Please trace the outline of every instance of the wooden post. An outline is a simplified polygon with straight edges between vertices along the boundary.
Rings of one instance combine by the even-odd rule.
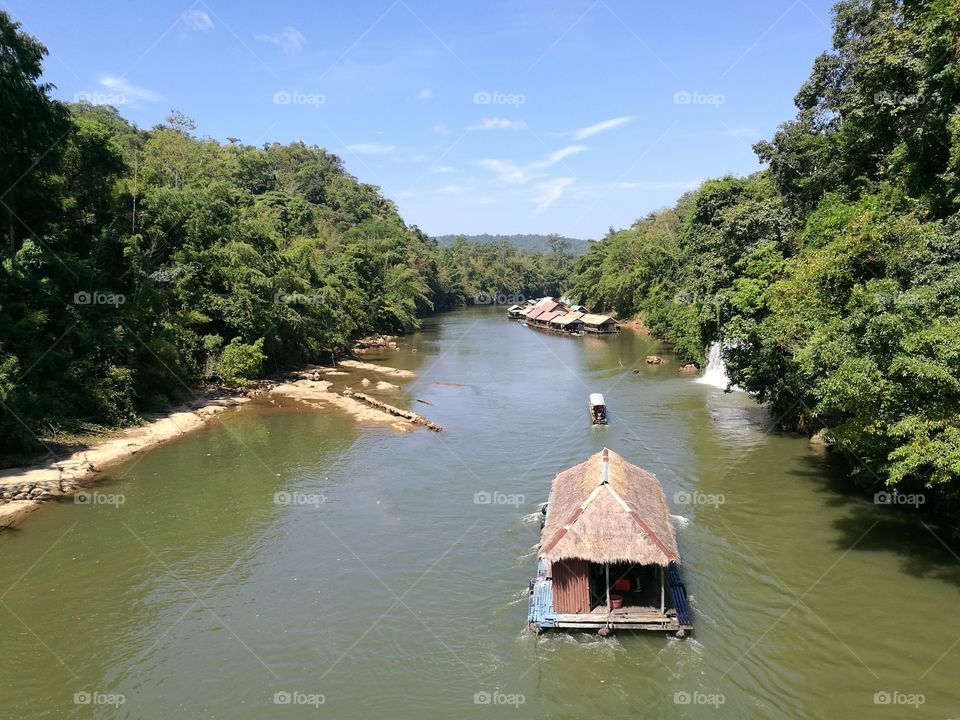
[[[606,582],[606,601],[608,612],[609,614],[611,611],[610,589],[609,578],[609,564],[605,564]]]
[[[660,611],[663,615],[665,611],[665,576],[664,571],[662,566],[658,566],[661,582],[661,607]]]

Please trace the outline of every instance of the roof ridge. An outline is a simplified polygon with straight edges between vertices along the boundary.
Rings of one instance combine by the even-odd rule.
[[[546,546],[542,548],[541,553],[544,554],[548,553],[562,538],[583,513],[588,505],[599,495],[603,487],[607,483],[601,483],[596,486],[584,501],[579,505]]]

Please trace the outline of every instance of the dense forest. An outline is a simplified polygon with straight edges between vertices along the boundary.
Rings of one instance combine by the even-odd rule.
[[[811,75],[796,95],[797,116],[754,149],[767,168],[751,177],[710,180],[670,208],[644,217],[627,230],[612,233],[580,260],[573,293],[585,303],[643,317],[654,333],[673,342],[680,356],[700,363],[709,344],[720,341],[731,380],[770,406],[781,425],[823,435],[862,486],[891,486],[903,492],[923,491],[956,509],[960,490],[960,63],[960,1],[917,2],[844,0],[834,7],[834,50],[816,58]]]
[[[360,334],[413,330],[424,313],[512,294],[560,292],[574,257],[562,250],[538,255],[501,244],[475,244],[460,240],[443,250],[416,227],[408,227],[377,187],[356,181],[335,154],[304,144],[249,146],[231,138],[226,144],[196,136],[194,123],[178,111],[149,131],[132,126],[111,107],[55,102],[41,76],[46,49],[0,11],[0,219],[0,456],[16,462],[43,449],[42,437],[134,423],[141,411],[161,409],[203,381],[237,385],[287,366],[330,359],[330,353],[347,350]]]
[[[502,235],[479,234],[463,236],[451,235],[441,235],[434,238],[441,247],[450,247],[456,238],[463,237],[471,243],[480,243],[497,244],[503,241],[518,249],[533,253],[546,254],[558,252],[563,253],[568,253],[578,256],[585,254],[590,247],[592,241],[553,234],[548,235],[536,234],[524,234]]]

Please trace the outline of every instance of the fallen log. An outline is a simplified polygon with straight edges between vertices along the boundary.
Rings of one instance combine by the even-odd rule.
[[[351,397],[372,407],[392,415],[404,418],[415,424],[422,425],[435,432],[441,432],[443,428],[435,423],[416,413],[398,408],[373,398],[362,393],[347,391],[343,391],[345,396]]]

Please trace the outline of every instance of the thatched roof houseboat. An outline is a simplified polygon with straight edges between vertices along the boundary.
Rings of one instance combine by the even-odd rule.
[[[613,317],[604,315],[594,314],[584,314],[581,319],[584,325],[584,330],[589,333],[596,333],[600,334],[607,333],[615,333],[620,332],[620,326]]]
[[[552,628],[597,630],[604,635],[615,629],[671,631],[681,637],[693,628],[686,594],[679,575],[680,556],[663,489],[654,475],[628,462],[607,448],[584,462],[558,474],[553,481],[542,530],[538,558],[538,576],[531,581],[528,622],[534,632]]]

